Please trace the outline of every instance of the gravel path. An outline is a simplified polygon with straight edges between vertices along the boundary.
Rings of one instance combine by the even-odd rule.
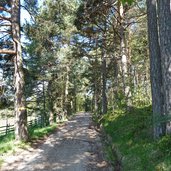
[[[112,171],[112,170],[104,159],[102,144],[100,143],[100,139],[98,134],[95,130],[92,124],[91,117],[89,113],[78,113],[74,118],[69,121],[57,131],[46,139],[45,142],[35,148],[29,148],[29,150],[22,150],[15,155],[5,158],[5,162],[1,170],[2,171],[62,171]]]

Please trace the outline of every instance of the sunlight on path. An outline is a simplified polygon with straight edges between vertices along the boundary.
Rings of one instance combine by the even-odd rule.
[[[58,131],[54,134],[50,135],[44,143],[37,148],[33,149],[32,147],[29,151],[23,150],[17,155],[6,158],[6,162],[1,170],[4,171],[53,171],[57,170],[62,171],[107,171],[111,170],[107,167],[107,163],[103,159],[103,154],[101,154],[101,146],[100,139],[96,131],[90,127],[91,119],[90,114],[86,113],[79,113],[71,120],[67,122],[64,126],[60,127]]]

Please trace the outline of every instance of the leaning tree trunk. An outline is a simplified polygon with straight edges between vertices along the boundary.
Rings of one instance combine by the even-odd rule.
[[[164,113],[166,116],[167,121],[166,126],[166,133],[171,134],[171,10],[170,8],[171,4],[170,0],[159,0],[157,1],[158,5],[158,9],[159,27],[159,33],[161,57],[162,70],[163,86],[164,105]]]
[[[153,132],[154,138],[156,138],[164,134],[164,130],[161,123],[159,121],[163,113],[163,97],[161,89],[162,85],[162,78],[161,59],[160,48],[159,44],[158,31],[157,19],[156,6],[156,0],[148,0],[146,1],[147,5],[147,9],[148,29],[149,51],[150,59],[150,70],[151,80],[152,100],[153,117],[154,123],[154,128]]]
[[[28,139],[27,119],[27,115],[25,99],[24,92],[24,76],[23,69],[22,54],[21,50],[20,33],[20,0],[13,0],[11,1],[12,5],[12,13],[11,17],[12,23],[12,34],[15,45],[16,50],[16,54],[14,59],[15,73],[15,115],[16,119],[15,126],[15,136],[16,140],[25,141],[29,140]]]

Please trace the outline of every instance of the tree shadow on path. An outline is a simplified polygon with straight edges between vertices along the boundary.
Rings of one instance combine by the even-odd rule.
[[[48,137],[43,144],[34,149],[34,148],[28,151],[24,151],[18,156],[14,156],[10,160],[6,162],[2,170],[3,171],[13,171],[11,170],[20,171],[56,171],[54,170],[65,171],[106,171],[110,170],[107,163],[103,158],[102,147],[98,133],[94,129],[90,129],[89,126],[91,122],[91,118],[90,114],[86,113],[78,113],[74,118],[67,122],[64,126],[60,127],[58,131]]]

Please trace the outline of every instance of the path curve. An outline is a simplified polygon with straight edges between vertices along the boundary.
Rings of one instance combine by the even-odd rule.
[[[91,115],[88,113],[80,113],[75,116],[63,126],[59,128],[59,130],[49,136],[44,143],[35,148],[29,148],[29,150],[21,150],[18,154],[5,158],[5,162],[0,171],[112,171],[112,170],[104,159],[104,154],[102,149],[102,145],[100,141],[99,134],[95,130],[92,124]]]

